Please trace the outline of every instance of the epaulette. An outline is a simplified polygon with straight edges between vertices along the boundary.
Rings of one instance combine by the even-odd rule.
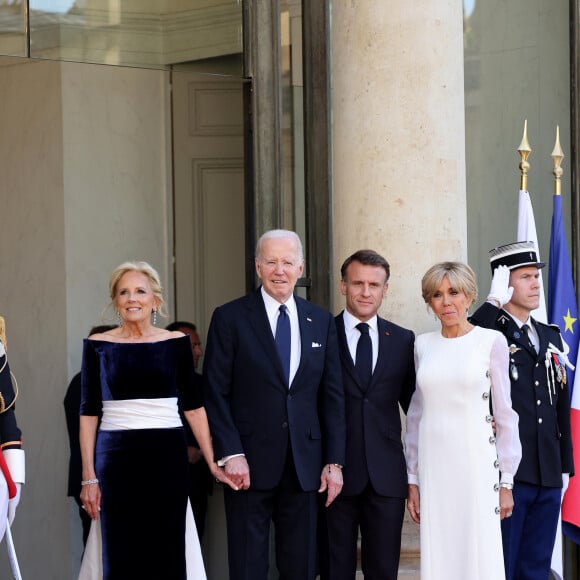
[[[534,322],[539,326],[551,329],[556,331],[560,334],[561,334],[561,330],[559,326],[557,324],[551,323],[545,323],[534,319]]]

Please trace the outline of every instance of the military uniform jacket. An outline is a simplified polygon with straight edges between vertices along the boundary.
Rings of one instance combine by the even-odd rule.
[[[558,328],[530,319],[539,337],[540,343],[539,354],[532,348],[514,320],[508,313],[486,302],[471,316],[471,322],[480,326],[498,330],[506,337],[510,351],[510,375],[512,406],[519,416],[519,433],[522,446],[522,459],[515,477],[516,481],[548,487],[562,487],[562,473],[574,474],[570,424],[570,401],[568,385],[562,378],[562,370],[553,356],[547,352],[550,343],[558,349],[563,350],[562,339]]]
[[[0,342],[0,447],[2,450],[13,449],[21,449],[21,432],[17,425],[14,409],[14,403],[15,394],[11,378],[10,369],[3,346]]]

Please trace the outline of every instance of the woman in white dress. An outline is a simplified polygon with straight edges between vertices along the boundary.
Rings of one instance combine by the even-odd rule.
[[[505,338],[499,332],[474,326],[467,319],[468,310],[477,298],[477,287],[474,273],[469,266],[456,262],[444,262],[432,266],[422,278],[422,296],[441,323],[441,330],[418,336],[415,344],[416,388],[407,416],[407,430],[405,438],[409,487],[408,509],[413,521],[420,523],[421,557],[421,580],[501,580],[505,578],[501,537],[500,519],[511,516],[514,505],[512,494],[513,478],[522,455],[518,432],[518,415],[512,410],[508,369],[509,352]],[[491,427],[494,420],[496,432]]]

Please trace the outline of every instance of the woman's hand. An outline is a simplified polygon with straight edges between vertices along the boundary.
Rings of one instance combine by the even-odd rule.
[[[420,496],[419,487],[413,484],[409,484],[408,489],[407,508],[411,517],[413,521],[419,524],[420,522]]]
[[[101,493],[100,488],[98,483],[90,483],[82,486],[80,497],[82,506],[93,521],[98,519],[100,509]]]
[[[219,482],[229,485],[233,490],[237,491],[239,488],[226,474],[224,469],[219,467],[215,462],[209,463],[209,467],[213,477]]]
[[[500,486],[499,494],[500,506],[500,519],[508,518],[511,517],[513,511],[514,505],[512,490]]]

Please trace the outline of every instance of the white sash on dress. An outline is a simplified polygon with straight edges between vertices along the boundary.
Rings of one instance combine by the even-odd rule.
[[[176,396],[167,398],[138,399],[103,401],[103,415],[100,425],[100,430],[107,431],[141,429],[157,429],[181,427],[182,423],[179,416]]]

